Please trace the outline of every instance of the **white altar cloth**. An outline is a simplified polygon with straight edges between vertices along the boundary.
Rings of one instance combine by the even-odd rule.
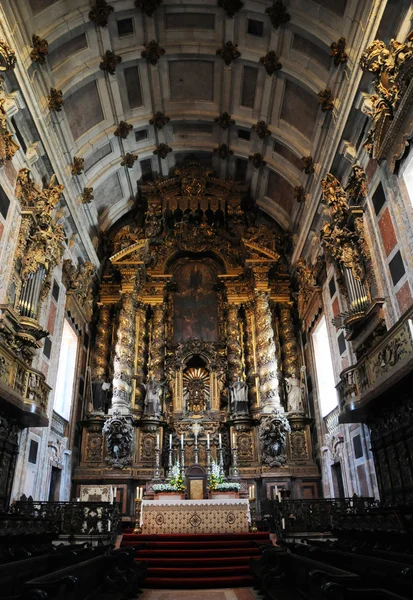
[[[250,516],[250,508],[248,499],[215,499],[213,500],[180,500],[172,502],[161,500],[143,500],[141,514],[141,524],[144,534],[185,534],[192,533],[196,534],[213,533],[245,533],[249,532]]]

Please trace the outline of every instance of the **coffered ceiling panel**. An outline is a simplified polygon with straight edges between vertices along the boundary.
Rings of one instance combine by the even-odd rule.
[[[134,0],[107,0],[113,10],[108,16],[107,26],[101,28],[90,20],[89,13],[97,0],[16,0],[12,7],[14,21],[26,24],[27,70],[33,69],[29,57],[33,33],[49,41],[49,54],[44,65],[36,65],[36,76],[31,81],[38,104],[45,108],[50,87],[63,91],[64,105],[60,113],[44,111],[44,118],[51,121],[62,155],[68,162],[62,166],[67,174],[74,156],[85,159],[84,171],[73,179],[73,188],[79,195],[85,187],[94,187],[93,205],[85,207],[77,200],[78,211],[87,213],[97,231],[109,228],[132,207],[141,176],[167,177],[177,162],[192,154],[213,165],[219,176],[245,179],[259,205],[286,228],[297,226],[306,210],[294,198],[294,187],[303,186],[311,197],[311,180],[303,171],[302,157],[312,155],[315,163],[321,164],[324,156],[329,156],[337,120],[343,105],[341,98],[348,94],[347,81],[356,65],[352,60],[344,67],[335,68],[330,53],[330,45],[342,35],[352,41],[374,0],[366,0],[362,8],[357,0],[282,0],[290,19],[280,25],[270,19],[272,0],[244,1],[244,7],[229,18],[215,0],[163,1],[150,16],[136,8]],[[318,94],[326,88],[332,89],[333,109],[325,112],[321,111]],[[160,128],[149,122],[158,111],[168,117]],[[102,62],[108,51],[115,60],[109,71]],[[224,112],[230,114],[228,126],[219,118]],[[126,121],[126,135],[119,135],[119,125]],[[167,145],[165,158],[158,148]],[[352,57],[353,48],[347,47],[348,54]],[[221,152],[222,144],[227,146],[227,152]]]

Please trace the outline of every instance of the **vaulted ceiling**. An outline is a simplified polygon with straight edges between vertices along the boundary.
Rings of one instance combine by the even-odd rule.
[[[270,1],[244,1],[243,8],[230,18],[215,0],[184,2],[167,0],[158,5],[152,17],[136,7],[134,0],[107,0],[114,10],[109,16],[107,27],[98,27],[88,16],[97,0],[5,0],[9,7],[8,21],[28,75],[26,85],[32,96],[33,109],[56,170],[72,199],[68,203],[74,221],[87,230],[95,244],[99,231],[107,231],[132,208],[136,197],[138,181],[150,173],[167,176],[175,165],[194,153],[201,161],[212,165],[219,176],[241,179],[250,184],[252,194],[261,208],[286,229],[295,231],[310,224],[318,199],[319,180],[332,162],[356,92],[359,76],[358,57],[371,37],[372,20],[380,2],[351,0],[284,0],[290,19],[276,28],[265,11],[273,6]],[[49,47],[45,65],[30,60],[33,33],[48,41]],[[347,63],[335,66],[329,46],[342,37],[346,39]],[[46,100],[51,88],[63,91],[64,106],[61,112],[49,111]],[[153,65],[142,54],[145,45],[154,39],[165,52]],[[240,56],[227,66],[217,51],[229,41],[236,45]],[[100,68],[107,50],[122,58],[112,75]],[[330,87],[334,101],[334,109],[323,112],[317,93]],[[282,67],[270,75],[261,61],[272,50]],[[148,123],[159,110],[171,119],[161,130]],[[79,175],[71,176],[70,166],[75,156],[84,159],[84,171]],[[222,129],[215,120],[226,111],[235,122],[227,129]],[[115,131],[123,120],[132,126],[126,139],[116,136]],[[313,156],[315,174],[305,174],[302,157]],[[83,189],[91,187],[94,198],[90,204],[83,204],[80,199]],[[132,168],[121,165],[127,152],[139,156]],[[162,142],[172,149],[164,159],[153,153]],[[253,126],[263,120],[269,132],[262,140]],[[298,203],[293,190],[302,186],[307,195],[305,203]],[[233,153],[224,159],[214,150],[225,143]],[[266,163],[256,169],[249,157],[258,152]]]

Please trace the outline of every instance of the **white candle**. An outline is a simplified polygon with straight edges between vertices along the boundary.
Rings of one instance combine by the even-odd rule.
[[[172,434],[170,434],[169,439],[169,446],[171,450],[172,448]]]
[[[236,446],[236,436],[235,431],[232,436],[233,448],[237,447]]]
[[[211,434],[207,433],[207,448],[209,451],[210,447],[210,435]]]
[[[114,487],[113,496],[114,494],[114,500],[116,503],[117,499],[116,501],[117,495],[117,487]]]
[[[136,499],[140,499],[140,488],[139,485],[136,489]]]
[[[181,434],[181,449],[185,448],[184,447],[184,434]]]
[[[160,438],[159,434],[157,434],[156,438],[157,444],[158,449],[160,445]]]
[[[219,448],[223,447],[222,446],[222,436],[220,432],[219,434]]]
[[[249,499],[253,498],[252,497],[252,487],[253,486],[249,485]]]
[[[140,497],[141,501],[143,498],[143,494],[144,488],[143,485],[140,489]]]
[[[282,517],[281,522],[282,529],[285,529],[285,519],[283,518]]]

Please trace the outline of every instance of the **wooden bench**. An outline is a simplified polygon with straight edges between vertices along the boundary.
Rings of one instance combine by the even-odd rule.
[[[327,600],[331,598],[333,600],[410,600],[405,596],[401,596],[399,595],[384,589],[374,588],[360,588],[356,589],[343,586],[336,583],[331,582],[322,586],[321,590],[323,597]]]
[[[281,600],[285,598],[318,598],[322,597],[320,590],[324,584],[332,582],[344,585],[346,587],[359,584],[360,577],[354,573],[298,555],[283,551],[264,550],[260,569],[252,566],[251,571],[258,582],[260,591],[269,598],[276,600]]]
[[[139,587],[146,575],[147,564],[134,562],[134,551],[126,551],[120,549],[107,555],[99,556],[25,582],[23,600],[85,600],[95,598],[99,600],[117,600],[132,595],[136,596],[139,591]]]
[[[388,560],[373,556],[367,556],[362,554],[342,551],[328,547],[324,548],[319,545],[315,546],[310,546],[306,544],[289,544],[288,546],[293,553],[301,556],[305,556],[332,566],[340,567],[356,573],[360,575],[366,587],[374,587],[378,585],[381,587],[403,593],[411,594],[413,587],[413,565]]]
[[[343,542],[342,541],[326,542],[315,540],[306,540],[308,546],[315,546],[323,549],[330,548],[336,550],[369,556],[371,556],[405,564],[413,565],[413,554],[409,554],[403,551],[399,552],[372,547],[365,544],[347,541]]]
[[[93,549],[88,549],[82,548],[77,551],[73,550],[68,553],[57,553],[28,558],[24,560],[14,561],[0,566],[0,588],[5,596],[12,596],[17,595],[21,592],[23,584],[30,579],[76,563],[88,557],[93,553]]]

